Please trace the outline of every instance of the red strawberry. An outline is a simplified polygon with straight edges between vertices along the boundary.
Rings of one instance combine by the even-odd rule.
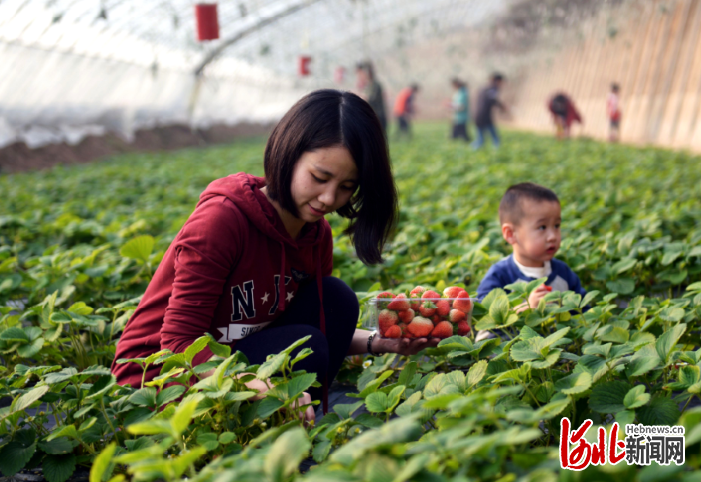
[[[434,303],[429,301],[430,302],[425,302],[419,307],[419,311],[423,317],[429,318],[433,316],[436,312],[437,311],[436,306]]]
[[[465,321],[459,321],[457,325],[457,334],[461,336],[465,336],[466,335],[470,332],[470,328],[469,324]]]
[[[413,319],[411,323],[407,327],[407,332],[414,336],[418,338],[427,337],[431,333],[434,328],[432,321],[424,317],[418,316]]]
[[[410,291],[410,295],[418,296],[420,297],[426,290],[427,289],[421,286],[417,286],[412,290]]]
[[[394,325],[389,327],[386,332],[385,331],[384,337],[389,338],[399,338],[402,336],[402,332],[401,328],[397,325]]]
[[[383,292],[378,295],[377,294],[377,298],[384,299],[392,299],[396,296],[390,292]]]
[[[412,319],[413,319],[415,315],[415,311],[412,309],[405,309],[407,310],[399,311],[398,314],[399,320],[404,323],[410,323]]]
[[[401,329],[403,335],[405,335],[407,330],[407,324],[402,322],[401,322],[396,325],[397,326]]]
[[[435,304],[437,308],[437,314],[441,316],[447,316],[449,313],[451,309],[450,302],[447,300],[440,300],[436,302],[435,303]]]
[[[453,308],[461,311],[466,314],[470,312],[472,307],[472,303],[467,292],[459,294],[458,298],[453,302]]]
[[[413,301],[416,300],[420,300],[421,295],[425,290],[426,289],[420,286],[415,287],[410,293],[411,302],[410,307],[415,310],[418,310],[420,306],[420,301]]]
[[[396,325],[398,321],[398,316],[396,312],[389,310],[385,309],[380,312],[378,318],[379,326],[382,337],[389,327]]]
[[[432,323],[433,321],[434,326],[443,321],[442,317],[437,314],[436,314],[431,317]]]
[[[431,336],[444,339],[453,336],[453,325],[449,322],[443,321],[438,324],[434,328],[431,333]]]
[[[407,310],[410,308],[410,304],[408,300],[406,295],[402,293],[396,296],[393,301],[388,304],[387,308],[393,310],[401,311],[403,310]]]
[[[461,311],[457,309],[452,309],[449,314],[449,320],[453,323],[458,323],[462,321],[466,321],[466,314]]]
[[[421,296],[422,299],[440,299],[441,295],[435,291],[431,290],[426,290]]]
[[[447,298],[457,298],[460,293],[465,291],[464,289],[456,286],[452,286],[447,288],[443,291],[443,295]]]
[[[550,286],[544,285],[546,290],[549,292],[552,292],[553,289],[552,286]]]

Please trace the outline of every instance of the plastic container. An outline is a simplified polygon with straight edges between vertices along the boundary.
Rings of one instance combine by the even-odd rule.
[[[472,329],[471,324],[473,301],[470,297],[448,298],[404,298],[399,296],[394,298],[372,298],[369,302],[369,312],[363,323],[364,328],[378,331],[380,336],[386,338],[417,338],[428,337],[446,338],[456,335],[466,336]],[[391,326],[399,326],[399,330]]]

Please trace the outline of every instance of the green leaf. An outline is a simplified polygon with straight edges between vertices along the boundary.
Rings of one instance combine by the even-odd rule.
[[[666,321],[675,323],[681,321],[685,315],[684,309],[677,307],[668,307],[661,310],[658,314],[659,317]]]
[[[374,392],[367,396],[365,400],[365,403],[368,411],[375,413],[385,412],[388,408],[388,396],[383,392]]]
[[[173,428],[173,434],[179,436],[187,429],[194,413],[201,398],[197,398],[184,402],[180,403],[171,419],[171,423]]]
[[[18,355],[24,358],[30,358],[35,356],[43,347],[45,341],[43,337],[39,337],[30,343],[19,346],[17,350]]]
[[[336,412],[341,419],[346,419],[350,418],[353,413],[359,408],[363,405],[363,401],[359,401],[353,404],[338,404],[333,406],[333,411]]]
[[[116,443],[112,441],[94,460],[91,469],[90,468],[89,482],[101,482],[110,477],[111,473],[107,473],[108,470],[112,462],[112,459],[117,447]]]
[[[378,428],[384,425],[384,422],[378,418],[368,413],[361,413],[353,420],[357,423],[365,427],[370,428]],[[420,399],[420,393],[419,396]]]
[[[661,263],[663,266],[667,266],[674,262],[677,258],[683,254],[681,251],[675,251],[671,252],[667,251],[669,252],[665,252],[662,258]]]
[[[635,280],[628,278],[621,278],[616,280],[607,282],[606,287],[611,291],[619,294],[626,295],[632,293],[635,289]]]
[[[409,386],[415,375],[417,371],[417,362],[409,362],[404,365],[399,375],[398,384],[402,385]]]
[[[492,319],[498,325],[504,324],[507,320],[510,308],[510,304],[507,296],[504,294],[497,297],[492,303],[489,309],[489,315]]]
[[[625,396],[631,388],[629,384],[621,381],[613,381],[600,384],[593,388],[589,401],[589,407],[594,411],[601,413],[610,413],[614,414],[626,409],[624,402]]]
[[[555,382],[554,386],[555,390],[560,391],[567,395],[571,395],[584,392],[590,388],[592,384],[592,378],[590,374],[586,372],[582,372],[580,373],[576,373],[560,379]]]
[[[316,373],[306,373],[295,377],[288,381],[275,387],[267,392],[267,396],[273,396],[285,401],[293,399],[300,395],[310,387],[316,380]]]
[[[233,432],[223,432],[219,437],[219,439],[218,439],[220,443],[225,445],[229,444],[233,442],[237,439],[237,435]]]
[[[221,344],[217,342],[212,338],[210,337],[207,345],[214,355],[218,356],[222,358],[227,358],[231,356],[231,347],[227,345]]]
[[[60,438],[56,439],[49,442],[39,442],[38,447],[44,452],[48,454],[61,454],[72,453],[74,445],[65,437]]]
[[[12,441],[0,448],[0,470],[6,478],[12,476],[24,467],[27,462],[31,459],[35,452],[37,443],[34,429],[18,430]]]
[[[0,339],[9,342],[15,342],[28,343],[31,341],[29,336],[26,334],[24,330],[20,328],[15,326],[7,329],[0,333]]]
[[[157,390],[152,387],[146,387],[138,390],[131,395],[128,400],[135,405],[148,407],[151,408],[156,408]]]
[[[675,425],[681,414],[678,406],[675,402],[668,398],[662,397],[657,397],[650,400],[648,404],[638,409],[637,413],[640,423],[644,425]]]
[[[478,383],[483,379],[487,371],[488,364],[488,360],[481,360],[469,368],[467,376],[467,384],[471,387],[475,386]]]
[[[259,418],[264,419],[268,417],[281,408],[285,404],[282,400],[272,397],[267,397],[263,399],[258,407],[257,414]]]
[[[28,392],[19,397],[15,405],[15,411],[20,411],[25,409],[29,407],[36,402],[49,391],[50,387],[46,385],[42,385],[34,388]]]
[[[154,247],[155,241],[153,237],[149,235],[143,235],[132,239],[123,245],[119,252],[121,256],[141,261],[147,263]]]
[[[642,347],[631,359],[626,368],[626,373],[628,377],[641,376],[657,368],[661,361],[657,353],[655,346],[649,344]]]
[[[266,380],[272,376],[279,371],[282,367],[288,355],[284,352],[279,353],[279,354],[272,356],[270,360],[268,360],[261,365],[256,373],[256,377],[260,380]]]
[[[664,332],[658,339],[656,343],[656,349],[659,356],[666,364],[669,360],[670,354],[685,331],[687,324],[681,323]]]
[[[593,301],[600,293],[599,291],[595,290],[590,292],[589,292],[585,295],[580,304],[580,308],[584,308],[588,305],[590,305]]]
[[[216,450],[219,446],[218,438],[216,433],[202,433],[197,436],[196,441],[197,444],[203,447],[209,452]]]
[[[76,465],[76,456],[72,454],[56,455],[46,455],[42,462],[43,473],[48,482],[65,482],[74,473]]]
[[[632,410],[640,407],[646,404],[650,399],[650,394],[645,393],[645,385],[638,385],[628,391],[624,399],[624,404],[626,408]]]
[[[59,428],[57,427],[54,431],[50,433],[46,440],[49,441],[65,436],[71,439],[80,440],[80,437],[74,425],[66,425]]]
[[[207,336],[202,336],[194,341],[192,344],[185,349],[184,354],[186,361],[191,364],[195,356],[208,346],[208,344],[211,338]]]
[[[95,399],[99,400],[101,398],[106,394],[116,385],[117,381],[115,376],[110,374],[105,376],[100,377],[90,389],[87,396],[86,395],[86,400],[90,400]]]
[[[178,398],[187,389],[181,385],[173,385],[160,391],[156,397],[155,405],[160,407],[165,404]]]
[[[622,344],[627,342],[629,338],[630,334],[629,330],[619,327],[615,326],[611,326],[609,331],[601,337],[601,341]]]
[[[267,454],[265,459],[264,466],[265,473],[274,481],[284,481],[298,470],[299,465],[309,452],[311,445],[306,431],[301,426],[290,430],[282,434],[273,444]]]
[[[611,271],[616,274],[620,274],[633,268],[637,264],[637,260],[633,258],[623,258],[612,266],[611,267]]]

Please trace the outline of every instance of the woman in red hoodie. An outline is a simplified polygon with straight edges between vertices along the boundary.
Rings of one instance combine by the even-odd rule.
[[[372,108],[355,94],[321,89],[305,96],[286,113],[269,138],[264,155],[265,179],[241,173],[213,181],[201,195],[195,210],[171,244],[117,345],[116,359],[144,357],[165,348],[180,353],[205,333],[245,354],[253,365],[265,362],[268,355],[279,353],[296,340],[311,334],[311,338],[292,354],[309,347],[314,353],[294,366],[316,374],[324,390],[312,388],[303,401],[326,399],[326,388],[339,371],[345,356],[364,353],[392,352],[408,355],[437,344],[438,339],[378,339],[365,330],[356,329],[359,311],[356,294],[338,278],[331,277],[333,257],[333,236],[325,215],[334,212],[352,220],[346,232],[351,236],[359,259],[368,265],[382,262],[381,251],[397,215],[397,198],[383,129]],[[136,363],[112,364],[112,370],[120,384],[141,385],[142,371]],[[214,356],[208,348],[197,354],[192,365],[202,364]],[[152,366],[145,376],[148,380],[159,374],[161,366]],[[268,387],[254,380],[249,386],[264,391]],[[313,420],[314,414],[310,406],[305,417]]]

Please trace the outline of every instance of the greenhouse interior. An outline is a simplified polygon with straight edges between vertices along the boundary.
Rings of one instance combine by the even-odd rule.
[[[0,0],[0,342],[0,482],[231,482],[235,481],[442,482],[701,482],[701,0],[156,0]]]

